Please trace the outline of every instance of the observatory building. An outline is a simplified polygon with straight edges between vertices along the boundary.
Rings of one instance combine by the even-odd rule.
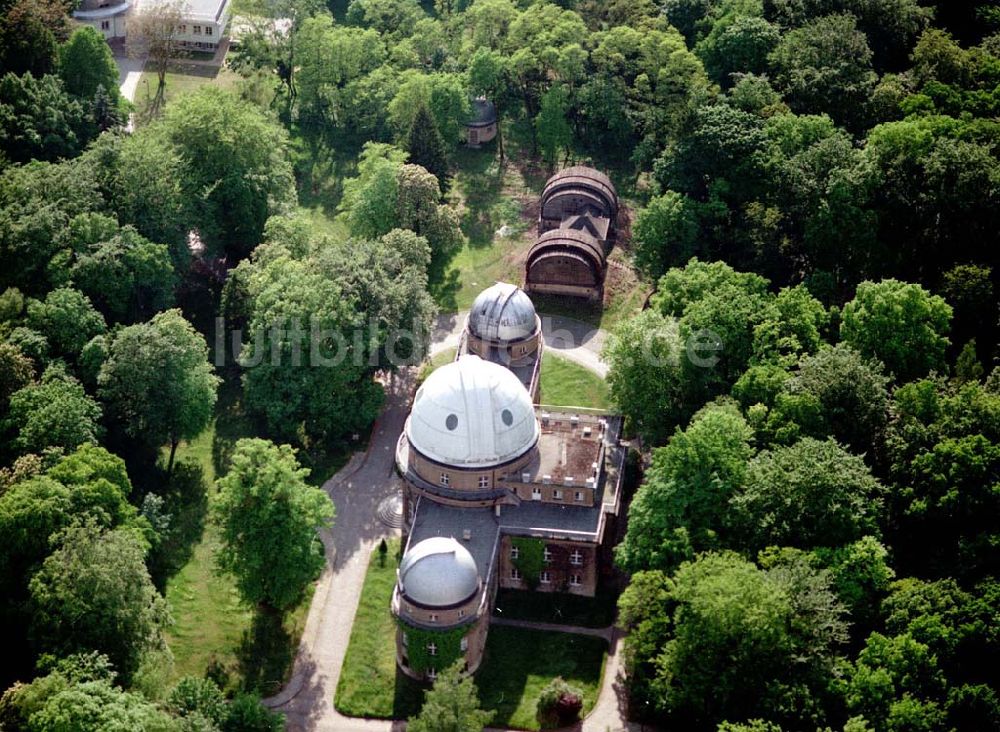
[[[618,194],[608,176],[592,168],[577,166],[560,171],[547,182],[542,194],[538,226],[539,238],[529,252],[525,272],[525,289],[531,293],[574,296],[595,300],[602,299],[607,267],[607,255],[614,242],[619,208]]]
[[[535,405],[543,344],[540,323],[530,299],[516,286],[500,283],[481,294],[470,313],[456,360],[434,371],[418,390],[397,447],[396,464],[404,479],[403,513],[405,547],[391,608],[397,620],[397,661],[402,671],[416,678],[431,678],[458,659],[464,659],[466,669],[473,673],[481,663],[496,593],[499,587],[594,596],[600,574],[611,561],[606,539],[613,534],[621,503],[621,480],[625,448],[620,444],[621,418]]]

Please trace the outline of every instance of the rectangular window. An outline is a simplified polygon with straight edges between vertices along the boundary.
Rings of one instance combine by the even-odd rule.
[[[437,677],[437,673],[435,669],[434,668],[430,668],[427,672],[427,678],[432,681],[434,681]]]
[[[460,642],[460,649],[463,653],[464,652],[468,650],[468,639],[467,637],[463,637]]]
[[[511,569],[510,576],[512,580],[521,580],[521,574],[519,570],[515,567]]]
[[[438,615],[433,613],[429,615],[429,621],[433,623],[438,621]]]
[[[440,484],[446,486],[450,485],[450,476],[446,473],[441,473],[440,480]]]
[[[580,502],[584,501],[584,493],[581,491],[576,491],[575,494],[575,501]]]
[[[582,583],[582,576],[579,574],[571,574],[569,580],[569,584],[572,586],[580,586]]]
[[[552,561],[552,553],[547,545],[543,550],[543,558],[544,562],[548,563]]]
[[[573,565],[580,566],[583,562],[583,556],[581,550],[576,549],[571,552],[570,558],[570,563]]]
[[[553,500],[562,500],[563,496],[563,491],[560,489],[554,489],[553,492]]]
[[[465,611],[464,609],[460,609],[458,612],[458,616],[460,617],[464,617],[465,615]]]
[[[430,656],[437,656],[437,647],[435,643],[432,642],[427,645],[427,651]]]
[[[536,500],[540,501],[542,497],[541,487],[532,487],[532,500]]]
[[[202,31],[202,26],[198,25],[194,25],[193,28],[193,34],[196,35],[201,35]]]
[[[540,574],[540,582],[543,584],[551,584],[551,573],[548,571],[542,571]]]
[[[182,34],[186,34],[187,32],[187,25],[185,24],[180,24],[178,27],[178,32]]]
[[[490,477],[487,475],[481,475],[478,479],[478,484],[480,489],[489,488],[490,484]]]
[[[511,560],[515,560],[519,559],[519,547],[515,546],[511,546],[510,556]]]
[[[404,647],[408,647],[408,634],[404,633],[402,635],[402,644]]]
[[[208,36],[212,36],[213,34],[213,28],[210,26],[206,26],[205,29],[205,35]]]
[[[104,31],[110,30],[110,21],[106,20],[102,20],[101,23],[101,30]]]

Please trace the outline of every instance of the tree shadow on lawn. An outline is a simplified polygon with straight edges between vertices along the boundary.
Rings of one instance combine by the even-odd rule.
[[[432,298],[442,312],[452,312],[458,310],[457,295],[461,289],[460,272],[456,268],[433,276],[428,285],[428,290]]]
[[[244,687],[248,690],[257,692],[266,697],[277,693],[282,688],[291,669],[295,654],[292,635],[285,626],[285,614],[269,609],[256,608],[254,613],[250,628],[244,631],[243,636],[237,651],[237,656]]]

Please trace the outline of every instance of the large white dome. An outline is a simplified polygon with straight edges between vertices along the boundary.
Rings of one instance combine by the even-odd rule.
[[[521,456],[536,444],[540,432],[530,396],[522,383],[511,371],[500,365],[485,361],[474,355],[464,355],[457,360],[434,371],[417,392],[406,430],[410,445],[427,458],[446,465],[465,468],[496,466]]]
[[[534,306],[528,295],[519,287],[506,283],[497,283],[477,296],[470,311],[468,323],[470,331],[479,338],[492,341],[512,342],[524,339],[534,334],[537,329],[537,318]]]
[[[466,602],[479,588],[479,575],[474,559],[466,548],[453,538],[432,537],[418,543],[405,553],[399,568],[399,581],[402,594],[417,604],[428,607],[447,607]]]

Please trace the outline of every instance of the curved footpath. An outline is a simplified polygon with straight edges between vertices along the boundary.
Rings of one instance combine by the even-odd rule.
[[[394,457],[396,442],[406,420],[417,370],[411,369],[395,375],[386,385],[386,404],[373,429],[367,452],[357,454],[323,486],[336,505],[335,528],[321,532],[328,560],[314,595],[289,684],[278,694],[263,701],[266,705],[286,714],[286,729],[293,732],[387,732],[406,729],[403,721],[369,720],[342,716],[332,704],[348,644],[371,552],[382,537],[399,533],[380,524],[376,515],[380,500],[401,490],[401,479],[395,474]],[[572,729],[584,732],[620,732],[639,728],[624,721],[620,631],[613,628],[593,630],[543,624],[528,624],[542,629],[598,635],[610,640],[602,687],[595,707],[585,720]],[[546,347],[604,377],[608,369],[599,356],[607,333],[567,317],[542,316]],[[430,350],[432,354],[458,345],[465,320],[465,312],[439,316]]]

